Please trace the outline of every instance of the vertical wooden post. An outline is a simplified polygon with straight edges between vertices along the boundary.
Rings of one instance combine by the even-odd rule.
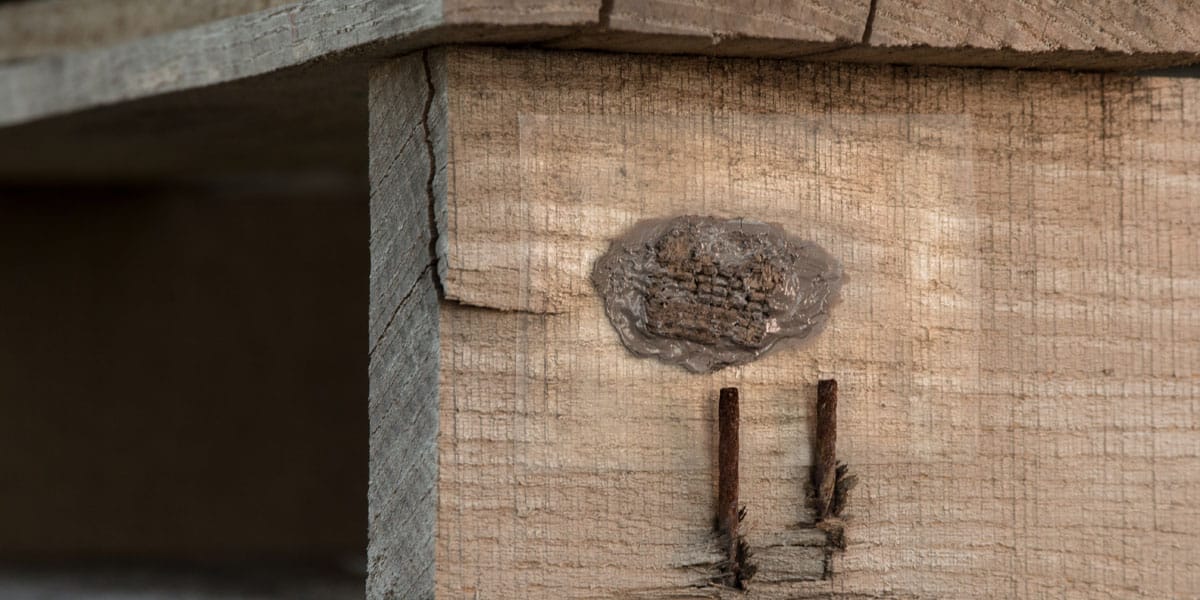
[[[367,598],[433,598],[435,590],[435,542],[438,492],[438,369],[440,364],[438,227],[445,188],[444,86],[435,85],[442,76],[440,55],[410,55],[372,70],[370,84],[371,270],[370,293],[370,482]]]

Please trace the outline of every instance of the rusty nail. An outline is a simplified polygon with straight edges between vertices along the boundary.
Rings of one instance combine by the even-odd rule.
[[[718,538],[726,553],[725,567],[719,580],[726,586],[745,590],[745,583],[754,575],[755,567],[749,563],[750,552],[738,530],[745,511],[739,509],[739,393],[737,387],[721,388],[718,409],[719,438],[718,443],[718,495],[716,519]]]
[[[816,458],[813,480],[816,499],[817,521],[825,520],[833,514],[834,494],[837,483],[836,447],[837,435],[837,412],[838,388],[836,379],[819,380],[818,384],[815,452]]]
[[[719,466],[717,518],[719,531],[736,539],[738,526],[739,440],[739,393],[737,388],[731,387],[720,389],[719,412],[719,437],[718,456]]]

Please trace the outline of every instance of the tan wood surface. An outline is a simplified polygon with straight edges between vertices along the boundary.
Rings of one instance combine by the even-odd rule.
[[[1200,5],[1194,0],[1155,0],[1132,2],[1113,0],[1086,2],[1071,0],[991,0],[983,2],[966,2],[954,0],[876,0],[866,44],[829,55],[829,59],[880,62],[1055,68],[1099,69],[1146,68],[1177,62],[1196,62],[1187,56],[1200,46]]]
[[[798,64],[766,61],[456,49],[445,56],[447,197],[433,193],[434,209],[445,208],[440,349],[435,587],[441,597],[716,597],[723,592],[706,584],[715,493],[716,390],[733,384],[742,388],[742,500],[750,512],[743,531],[763,562],[747,597],[1121,597],[1187,597],[1200,593],[1200,374],[1200,211],[1196,211],[1200,81],[1077,74]],[[848,278],[829,328],[809,348],[783,351],[746,366],[700,376],[628,355],[605,318],[586,276],[609,240],[640,219],[684,212],[778,222],[842,258]],[[816,381],[830,376],[840,381],[839,454],[861,478],[846,508],[848,548],[832,560],[832,579],[816,581],[804,502]],[[414,457],[373,437],[373,461],[401,470]],[[409,399],[402,385],[373,398],[374,420]],[[375,139],[376,152],[395,152],[403,137]],[[373,367],[374,388],[389,373]]]
[[[599,26],[545,45],[560,48],[598,48],[631,52],[693,53],[705,54],[769,56],[811,56],[857,44],[862,40],[869,13],[870,0],[808,0],[801,2],[731,2],[719,0],[613,0],[603,6]]]
[[[1157,0],[1130,2],[1115,0],[1080,2],[1069,0],[994,0],[987,2],[967,2],[916,0],[878,0],[870,42],[881,46],[922,45],[933,47],[969,46],[984,49],[1008,49],[1018,52],[1041,52],[1063,50],[1103,50],[1127,53],[1150,53],[1186,51],[1200,43],[1200,5],[1193,1]]]

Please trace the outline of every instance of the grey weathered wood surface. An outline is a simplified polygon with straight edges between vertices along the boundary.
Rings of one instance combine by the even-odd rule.
[[[101,2],[90,0],[0,0],[0,63],[44,55],[97,48],[147,36],[169,32],[218,20],[259,11],[295,2],[295,0],[206,0],[199,2],[192,0],[105,0]]]
[[[390,56],[426,46],[459,43],[517,43],[581,49],[744,56],[803,57],[816,60],[1058,68],[1118,69],[1160,67],[1195,62],[1200,58],[1199,12],[1190,0],[1082,5],[1051,0],[981,8],[969,3],[941,2],[930,5],[881,0],[873,13],[868,0],[816,0],[785,4],[696,0],[642,2],[635,0],[547,0],[531,4],[506,0],[396,0],[307,0],[189,28],[76,52],[44,56],[0,67],[0,127],[102,106],[247,79],[327,60],[341,62]]]
[[[437,445],[439,405],[439,263],[436,256],[438,215],[432,199],[445,198],[447,129],[444,75],[440,60],[419,54],[383,65],[371,74],[370,110],[371,250],[370,303],[370,451],[368,583],[371,598],[429,598],[434,590],[434,544],[437,522]]]
[[[583,25],[596,18],[591,6],[586,13],[571,10],[580,0],[568,0],[516,11],[510,2],[407,0],[383,3],[372,0],[311,0],[159,36],[154,36],[96,50],[45,57],[0,68],[0,127],[73,111],[240,80],[326,59],[348,60],[353,55],[380,56],[396,54],[422,46],[459,41],[496,42],[531,42],[564,35],[564,27]]]

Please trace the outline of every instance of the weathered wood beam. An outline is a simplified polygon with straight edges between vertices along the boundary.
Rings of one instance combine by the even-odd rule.
[[[439,243],[446,183],[447,110],[444,72],[440,58],[417,54],[382,65],[370,74],[371,197],[369,346],[370,448],[368,587],[371,598],[432,598],[435,584],[434,552],[438,509],[438,452],[440,342],[439,323]]]
[[[0,128],[57,115],[262,76],[323,61],[349,61],[387,57],[430,46],[461,43],[544,45],[552,47],[617,51],[761,57],[802,57],[808,60],[1106,70],[1161,67],[1200,62],[1200,13],[1186,1],[1083,4],[1055,1],[992,3],[937,2],[933,4],[896,0],[817,0],[793,3],[637,0],[551,0],[530,4],[505,0],[404,0],[386,3],[369,0],[308,0],[190,28],[69,53],[44,56],[0,67]]]
[[[99,48],[144,37],[166,33],[236,16],[257,12],[295,2],[297,0],[207,0],[201,3],[190,0],[107,0],[100,2],[89,0],[0,0],[0,63],[33,57]]]
[[[150,37],[89,51],[45,57],[0,68],[0,128],[49,116],[256,77],[322,60],[351,60],[356,57],[381,57],[431,45],[460,41],[529,43],[564,35],[572,28],[594,23],[598,15],[590,0],[561,0],[515,11],[513,2],[477,0],[400,0],[394,3],[371,0],[310,0],[163,35]]]
[[[1198,62],[1200,47],[1200,10],[1191,0],[1171,0],[1080,2],[1069,0],[991,0],[983,2],[948,0],[873,0],[875,4],[863,43],[829,54],[825,59],[880,63],[920,64],[1048,69],[1117,70],[1157,68]]]
[[[724,56],[802,57],[808,60],[1052,69],[1122,70],[1163,67],[1200,62],[1200,13],[1191,1],[1157,0],[1146,2],[1076,2],[1056,0],[981,2],[897,0],[810,0],[803,2],[770,4],[716,0],[613,0],[603,26],[554,43],[559,48],[591,48],[637,52],[688,53]]]
[[[391,62],[372,77],[373,282],[371,596],[715,598],[727,593],[711,583],[726,554],[712,542],[717,476],[717,389],[741,389],[739,502],[749,509],[740,531],[755,556],[749,598],[804,598],[831,597],[969,597],[1050,595],[1176,597],[1200,589],[1200,515],[1187,500],[1200,494],[1196,382],[1184,377],[1200,360],[1200,250],[1195,243],[1200,116],[1188,98],[1200,93],[1197,80],[1082,74],[789,63],[781,61],[457,48]],[[593,260],[639,219],[684,213],[774,221],[841,258],[849,278],[828,329],[809,346],[704,376],[632,356],[609,325],[588,279]],[[838,452],[862,481],[844,509],[846,551],[828,554],[808,500],[816,382],[829,377],[853,392],[839,402]]]
[[[861,41],[869,13],[869,0],[811,0],[771,4],[717,0],[612,0],[602,14],[599,25],[563,39],[547,43],[547,47],[614,50],[626,52],[778,57],[816,56],[836,49],[851,46]]]

